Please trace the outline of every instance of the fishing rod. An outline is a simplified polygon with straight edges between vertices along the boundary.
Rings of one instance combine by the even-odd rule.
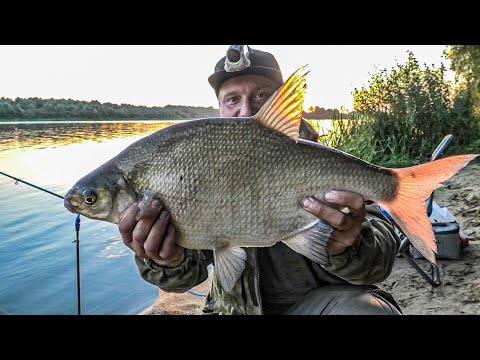
[[[50,191],[35,185],[20,179],[0,171],[0,175],[1,174],[8,177],[13,179],[16,180],[16,184],[17,186],[18,182],[21,182],[28,185],[38,189],[42,191],[46,192],[52,195],[60,198],[63,199],[63,196],[56,194]]]
[[[80,226],[80,215],[78,214],[75,222],[76,240],[72,241],[76,243],[76,266],[77,288],[77,311],[78,315],[81,315],[81,294],[80,271],[80,253],[79,248],[80,240],[79,236]],[[0,174],[15,180],[15,186],[20,182],[35,188],[62,199],[64,199],[64,197],[60,195],[54,193],[48,190],[30,183],[21,179],[15,177],[0,171]]]
[[[78,315],[82,314],[81,313],[81,309],[80,280],[80,262],[79,245],[80,241],[79,239],[80,219],[80,215],[78,215],[75,224],[76,236],[76,240],[73,242],[76,242],[76,250],[77,256],[76,254],[77,268],[77,291]],[[16,185],[19,181],[33,187],[57,197],[64,199],[64,197],[45,189],[25,181],[7,174],[0,171],[0,174],[4,175],[13,179],[16,180]],[[206,294],[197,293],[191,290],[186,291],[193,295],[202,297],[206,297]]]

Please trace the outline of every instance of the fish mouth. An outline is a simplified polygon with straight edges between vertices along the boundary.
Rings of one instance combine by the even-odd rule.
[[[64,206],[66,209],[72,213],[76,214],[77,212],[76,207],[77,206],[72,203],[78,203],[73,199],[74,197],[72,194],[68,193],[67,193],[64,198]]]

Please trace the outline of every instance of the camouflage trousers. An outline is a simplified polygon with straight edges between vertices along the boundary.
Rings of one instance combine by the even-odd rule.
[[[400,309],[391,295],[373,286],[337,285],[331,285],[311,290],[299,301],[283,314],[288,315],[401,315]]]

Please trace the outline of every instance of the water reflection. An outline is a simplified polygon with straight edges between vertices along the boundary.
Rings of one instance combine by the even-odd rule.
[[[59,123],[52,122],[48,123],[10,124],[4,124],[0,123],[0,151],[6,151],[14,149],[37,149],[57,147],[88,141],[101,142],[117,138],[136,137],[146,135],[171,125],[175,122],[162,121],[162,122],[125,122],[96,123],[92,122],[86,123],[81,122]]]
[[[0,171],[38,185],[59,185],[63,196],[63,191],[67,191],[77,180],[113,157],[135,141],[154,132],[169,126],[176,122],[86,123],[82,123],[13,124],[0,124]]]

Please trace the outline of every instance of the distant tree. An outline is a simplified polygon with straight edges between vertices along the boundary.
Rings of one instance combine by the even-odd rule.
[[[455,73],[457,84],[456,92],[458,98],[462,99],[461,103],[465,106],[469,105],[469,112],[478,119],[480,119],[480,45],[452,45],[447,47],[446,51],[446,55],[451,61],[451,68]]]
[[[466,81],[466,82],[475,86],[479,91],[480,79],[480,45],[452,45],[447,47],[446,54],[451,61],[451,68],[456,74],[457,79]]]
[[[0,97],[0,119],[83,119],[113,119],[117,120],[126,119],[170,119],[174,120],[183,119],[189,119],[205,117],[215,117],[219,116],[219,110],[212,107],[199,107],[172,105],[168,105],[165,107],[157,107],[137,106],[126,104],[121,105],[108,103],[103,104],[97,101],[80,101],[69,99],[50,99],[30,98],[26,99],[20,98],[13,99]]]

